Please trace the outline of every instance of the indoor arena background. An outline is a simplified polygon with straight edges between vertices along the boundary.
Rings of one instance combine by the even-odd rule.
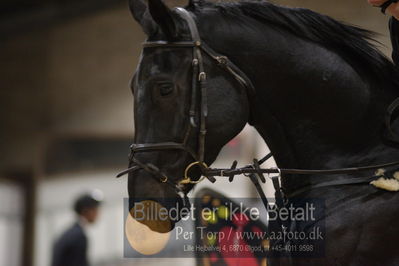
[[[175,265],[176,260],[147,261],[123,258],[123,198],[127,196],[126,179],[115,179],[116,173],[126,167],[128,148],[133,138],[133,99],[128,85],[136,67],[141,49],[141,44],[145,38],[140,27],[132,18],[126,1],[112,0],[79,0],[67,1],[49,0],[45,1],[5,0],[0,5],[0,148],[0,266],[49,266],[52,242],[74,219],[70,204],[76,196],[87,190],[97,188],[104,192],[105,200],[99,221],[89,232],[90,244],[89,256],[94,265]],[[382,16],[378,10],[369,6],[366,0],[275,0],[278,4],[310,8],[338,19],[370,29],[380,33],[381,48],[388,56],[390,52],[387,17]],[[252,129],[246,128],[243,133],[226,147],[216,165],[226,165],[234,158],[240,158],[240,165],[266,153],[268,148]],[[228,196],[254,196],[255,192],[245,179],[233,184],[218,182],[217,190]],[[195,265],[195,259],[177,260],[183,265]],[[170,5],[184,5],[184,1],[169,1]],[[205,182],[200,187],[211,186]]]

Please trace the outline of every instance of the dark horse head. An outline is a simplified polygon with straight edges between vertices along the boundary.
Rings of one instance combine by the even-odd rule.
[[[188,25],[176,10],[170,10],[161,0],[149,1],[148,7],[140,0],[130,1],[132,13],[148,35],[147,45],[143,50],[138,68],[131,84],[135,101],[135,142],[140,144],[133,146],[132,166],[140,166],[136,172],[130,174],[128,188],[131,201],[154,200],[169,209],[173,206],[186,206],[188,202],[186,195],[201,176],[201,168],[211,164],[216,158],[221,148],[243,129],[249,118],[249,111],[247,93],[239,83],[217,66],[214,60],[204,55],[193,54],[193,48],[163,45],[156,45],[157,41],[176,43],[194,40]],[[189,176],[191,182],[180,182]]]
[[[292,9],[278,6],[262,1],[245,1],[237,3],[209,3],[202,1],[192,1],[186,8],[194,19],[202,42],[220,54],[227,56],[251,81],[256,91],[255,97],[230,73],[218,65],[213,57],[203,52],[202,59],[206,74],[206,83],[198,87],[197,71],[192,47],[157,45],[158,41],[177,43],[193,41],[192,31],[178,10],[168,8],[161,0],[149,0],[147,5],[143,0],[130,0],[130,6],[134,17],[142,26],[148,37],[132,86],[135,102],[135,144],[131,165],[136,171],[130,173],[128,188],[130,197],[138,201],[153,200],[168,208],[176,204],[185,205],[184,195],[192,188],[194,184],[182,184],[186,169],[192,181],[199,180],[202,168],[212,163],[223,146],[238,133],[248,121],[254,126],[268,144],[280,168],[317,169],[341,168],[386,162],[399,155],[398,150],[384,138],[384,117],[387,106],[399,95],[397,71],[392,63],[369,42],[373,36],[368,31],[340,23],[326,16],[304,9]],[[317,183],[320,177],[287,175],[282,177],[282,186],[287,195],[301,188]],[[365,195],[376,192],[370,186],[336,188],[328,188],[308,191],[309,196],[321,192],[324,198],[342,199],[351,189],[364,190]],[[200,139],[204,118],[207,132],[203,148]],[[348,178],[348,175],[322,177],[326,179]],[[206,98],[200,88],[206,86]]]

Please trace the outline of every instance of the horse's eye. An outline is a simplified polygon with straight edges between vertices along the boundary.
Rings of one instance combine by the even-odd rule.
[[[174,87],[172,83],[159,83],[158,85],[159,91],[161,96],[167,96],[173,93],[174,89]]]

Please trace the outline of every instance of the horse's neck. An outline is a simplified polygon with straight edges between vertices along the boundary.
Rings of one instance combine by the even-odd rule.
[[[399,95],[390,88],[379,88],[355,70],[337,54],[324,48],[293,36],[287,36],[275,30],[271,30],[266,33],[268,42],[253,40],[251,49],[243,47],[228,47],[229,51],[236,50],[235,54],[230,55],[235,62],[249,77],[256,86],[258,103],[251,108],[257,120],[256,128],[263,137],[273,153],[278,164],[282,168],[322,169],[341,168],[387,162],[399,159],[399,150],[385,145],[381,137],[381,131],[387,106]],[[295,189],[310,181],[310,177],[302,176],[298,178],[284,179],[284,186]]]

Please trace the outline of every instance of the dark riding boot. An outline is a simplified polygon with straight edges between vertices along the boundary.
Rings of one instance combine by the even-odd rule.
[[[392,17],[390,21],[390,29],[392,45],[393,49],[392,58],[396,66],[399,67],[399,21],[393,17]]]

